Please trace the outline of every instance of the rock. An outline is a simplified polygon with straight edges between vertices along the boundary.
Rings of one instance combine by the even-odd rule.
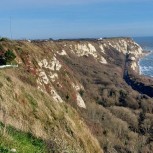
[[[135,61],[137,59],[134,57],[129,58],[133,61]]]

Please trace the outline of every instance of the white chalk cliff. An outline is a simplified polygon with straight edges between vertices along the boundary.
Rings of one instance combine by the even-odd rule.
[[[52,58],[48,58],[40,59],[38,62],[39,67],[38,72],[38,78],[37,80],[38,88],[42,91],[46,92],[46,86],[48,86],[50,93],[54,100],[58,102],[62,102],[64,101],[58,93],[55,88],[55,81],[62,89],[62,84],[60,84],[60,79],[59,74],[63,71],[67,71],[67,68],[58,60],[58,56],[65,57],[69,58],[69,55],[72,54],[78,57],[78,58],[86,56],[87,57],[91,56],[95,61],[105,65],[110,64],[109,61],[109,57],[107,51],[110,50],[114,51],[114,50],[126,56],[126,54],[130,54],[131,58],[131,69],[135,71],[137,70],[137,59],[142,55],[143,49],[136,43],[131,39],[127,38],[117,38],[115,39],[100,39],[95,42],[93,41],[71,41],[64,43],[62,48],[57,50],[55,48],[52,52],[53,55]],[[67,76],[74,91],[76,97],[76,101],[78,106],[83,108],[87,108],[85,102],[81,96],[79,92],[80,90],[84,89],[82,85],[81,84],[80,85],[78,80],[74,80],[72,81],[70,76]]]

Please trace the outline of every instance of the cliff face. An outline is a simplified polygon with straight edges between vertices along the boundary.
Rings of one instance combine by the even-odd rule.
[[[117,64],[119,69],[121,67],[124,65],[124,57],[127,53],[132,55],[133,59],[131,63],[131,67],[134,71],[137,67],[136,60],[142,53],[142,48],[137,44],[130,39],[125,39],[119,38],[121,39],[109,39],[98,41],[93,42],[87,41],[64,41],[54,42],[32,43],[22,42],[24,47],[30,51],[27,54],[31,55],[24,58],[24,54],[20,56],[24,60],[25,66],[30,72],[34,72],[37,79],[37,88],[42,91],[49,93],[56,102],[62,102],[67,100],[61,96],[63,94],[71,94],[75,100],[77,104],[81,107],[86,108],[85,102],[80,95],[79,91],[84,90],[84,88],[80,81],[75,76],[73,72],[73,66],[69,66],[67,62],[70,60],[76,60],[76,64],[80,60],[83,62],[89,61],[90,62],[97,63],[98,66],[107,67],[113,64]],[[32,62],[32,60],[35,60],[35,66]],[[67,89],[63,89],[69,86],[69,91]],[[58,93],[62,91],[61,95]],[[74,65],[75,68],[78,65]],[[39,50],[39,55],[38,53]],[[74,63],[69,63],[72,64]]]
[[[107,39],[88,41],[83,40],[59,41],[46,41],[42,42],[38,41],[29,42],[25,41],[4,41],[0,43],[4,51],[8,49],[12,50],[16,55],[17,68],[2,69],[0,82],[2,83],[1,91],[1,100],[0,121],[7,125],[9,125],[26,132],[30,132],[35,136],[56,143],[58,150],[65,148],[65,151],[94,153],[103,152],[138,152],[141,150],[147,150],[151,146],[150,135],[149,133],[152,127],[152,99],[134,90],[124,81],[123,77],[126,66],[126,56],[129,56],[127,66],[131,74],[136,74],[137,68],[137,59],[142,55],[143,49],[130,38],[113,38]],[[146,136],[142,136],[142,130],[146,134]],[[63,148],[58,148],[61,143]],[[62,139],[66,140],[63,142],[59,141]],[[146,128],[147,120],[149,123]],[[145,116],[143,119],[142,114]],[[55,138],[53,141],[51,138]]]

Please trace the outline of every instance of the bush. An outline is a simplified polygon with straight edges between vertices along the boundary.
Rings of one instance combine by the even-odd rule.
[[[114,107],[110,107],[109,109],[113,115],[117,116],[116,117],[121,119],[122,120],[127,122],[129,127],[135,132],[136,131],[138,131],[138,116],[137,116],[128,108],[113,106]]]
[[[9,50],[8,49],[5,53],[0,56],[0,65],[6,65],[7,63],[11,63],[16,57],[14,53],[12,52],[14,51]]]
[[[6,62],[6,63],[10,63],[12,61],[16,58],[15,53],[14,55],[13,51],[9,50],[7,51],[6,51],[4,55]]]
[[[0,41],[8,41],[10,39],[6,38],[2,37],[1,39],[0,37]]]

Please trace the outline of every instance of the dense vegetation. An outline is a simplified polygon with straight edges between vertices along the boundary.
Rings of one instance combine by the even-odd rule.
[[[11,64],[11,63],[16,57],[14,53],[12,52],[14,51],[8,50],[7,51],[3,53],[4,52],[0,51],[2,52],[0,56],[0,65],[2,65]]]
[[[153,148],[152,149],[153,142],[152,144],[153,114],[153,100],[149,97],[134,90],[123,80],[123,68],[125,56],[121,54],[119,55],[116,51],[112,49],[107,51],[107,56],[112,57],[113,55],[114,62],[110,61],[111,65],[102,65],[96,62],[90,57],[87,58],[85,57],[78,58],[73,55],[69,56],[72,58],[63,57],[63,61],[73,70],[73,72],[83,85],[85,89],[84,91],[83,98],[86,100],[88,109],[82,113],[82,109],[80,112],[85,119],[87,124],[96,136],[105,152],[107,153],[111,152],[126,153],[131,153],[136,152],[143,153],[147,152],[151,153]],[[147,83],[149,88],[153,82],[148,78],[145,79],[147,80],[142,82]],[[137,82],[139,77],[138,75],[131,71],[135,77],[135,84],[141,84]]]

